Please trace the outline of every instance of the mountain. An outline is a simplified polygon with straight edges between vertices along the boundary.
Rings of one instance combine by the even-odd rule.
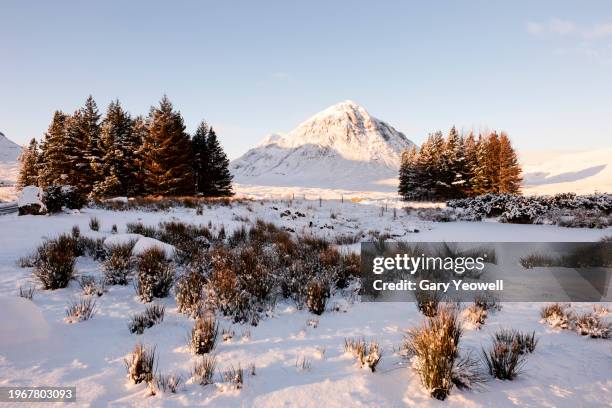
[[[16,181],[18,172],[18,158],[21,153],[22,149],[21,147],[7,138],[4,134],[0,132],[0,184],[11,184]]]
[[[371,116],[363,107],[351,101],[344,101],[328,108],[313,116],[285,135],[273,134],[268,136],[258,145],[231,163],[231,170],[237,183],[254,185],[341,188],[358,188],[362,191],[373,187],[394,190],[397,186],[385,185],[384,180],[397,176],[402,151],[412,146],[412,142],[403,134],[384,122]]]
[[[579,194],[586,194],[596,192],[603,192],[612,193],[612,148],[586,151],[531,151],[519,152],[519,157],[523,170],[523,193],[528,194],[553,194],[563,192],[573,192]]]

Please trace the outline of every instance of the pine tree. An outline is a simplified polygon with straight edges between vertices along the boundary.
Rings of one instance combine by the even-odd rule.
[[[456,130],[454,125],[450,131],[445,143],[442,158],[443,162],[441,178],[447,188],[443,198],[456,198],[464,195],[464,185],[466,182],[466,174],[465,144],[463,139]]]
[[[39,164],[39,184],[43,187],[56,184],[60,185],[64,184],[70,170],[68,166],[66,147],[66,127],[67,115],[60,111],[56,111],[47,132],[45,133],[43,141],[41,145],[41,154]]]
[[[479,195],[487,193],[491,191],[491,186],[489,177],[489,170],[487,167],[489,164],[487,144],[486,138],[484,138],[479,134],[475,148],[476,164],[473,169],[474,173],[471,183],[472,187],[472,191],[474,195]]]
[[[477,146],[477,142],[472,131],[468,136],[465,140],[465,159],[464,174],[463,178],[465,182],[463,186],[463,194],[469,196],[474,196],[474,188],[473,183],[476,172],[478,165]]]
[[[506,133],[501,132],[499,139],[499,160],[500,166],[498,192],[503,193],[516,194],[520,192],[521,183],[522,179],[520,175],[521,173],[521,169],[516,154]]]
[[[198,127],[191,141],[192,145],[193,158],[194,162],[193,166],[196,180],[196,192],[203,194],[210,190],[211,179],[210,176],[210,157],[207,140],[208,140],[209,128],[206,122],[202,121]]]
[[[39,168],[38,170],[39,153],[37,140],[32,138],[27,148],[23,150],[19,158],[20,166],[17,187],[20,190],[27,186],[38,186],[38,176]]]
[[[418,179],[417,165],[418,153],[415,144],[409,149],[405,150],[402,154],[399,176],[399,183],[398,192],[405,200],[412,199],[418,199]]]
[[[232,180],[233,178],[229,170],[229,160],[219,142],[215,132],[212,128],[209,129],[206,143],[210,159],[210,177],[211,181],[210,188],[208,195],[213,196],[233,196],[232,185]]]
[[[193,194],[195,186],[192,168],[191,143],[189,136],[185,131],[185,126],[180,112],[176,112],[168,98],[164,96],[160,102],[159,107],[152,108],[149,115],[149,123],[147,137],[143,151],[145,156],[146,186],[147,191],[152,194],[171,195],[186,195]]]
[[[88,176],[89,178],[90,168],[86,153],[88,144],[87,135],[83,131],[83,118],[82,111],[78,110],[73,115],[66,118],[66,131],[65,148],[68,171],[65,183],[74,186],[83,194],[87,194],[89,189]]]
[[[146,173],[145,168],[145,141],[148,137],[148,125],[142,116],[137,116],[132,122],[132,141],[138,146],[135,150],[133,172],[133,191],[128,191],[128,195],[135,196],[145,194],[145,177]]]
[[[100,116],[97,105],[90,94],[80,112],[80,130],[82,134],[82,139],[85,145],[84,152],[84,161],[89,164],[82,167],[80,185],[83,193],[90,193],[95,183],[99,182],[102,176],[102,159],[104,155],[101,138],[101,129]]]
[[[119,101],[115,100],[109,104],[102,126],[102,145],[105,152],[101,165],[101,179],[94,185],[94,195],[99,196],[125,196],[133,184],[133,171],[135,151],[138,147],[133,144],[132,137],[132,121],[129,115],[121,106]]]
[[[500,169],[500,144],[497,132],[491,132],[486,139],[487,160],[486,158],[487,166],[486,164],[488,182],[490,187],[487,192],[495,193],[499,192],[499,188],[500,182],[499,183]]]
[[[422,200],[434,198],[436,185],[435,181],[436,173],[436,159],[434,155],[434,149],[432,145],[433,137],[431,133],[425,142],[421,146],[414,165],[417,186],[414,190],[413,196],[416,199]]]

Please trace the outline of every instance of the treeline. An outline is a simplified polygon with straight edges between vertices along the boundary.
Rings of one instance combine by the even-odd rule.
[[[70,115],[57,110],[40,144],[33,138],[20,157],[21,164],[18,186],[36,185],[45,188],[58,185],[73,185],[83,195],[95,197],[154,195],[174,196],[200,194],[206,196],[232,196],[232,177],[229,171],[229,161],[218,140],[215,131],[202,121],[192,138],[186,131],[183,118],[165,95],[156,107],[152,107],[147,117],[139,116],[133,117],[123,108],[118,100],[111,102],[107,109],[106,114],[102,117],[93,98],[89,95],[84,106]]]
[[[399,194],[406,200],[442,200],[474,196],[489,193],[504,193],[515,194],[520,192],[521,170],[516,154],[507,135],[503,133],[491,132],[485,135],[479,134],[477,139],[472,132],[466,137],[460,135],[453,126],[446,138],[439,132],[431,134],[418,150],[415,146],[403,153],[399,176]]]

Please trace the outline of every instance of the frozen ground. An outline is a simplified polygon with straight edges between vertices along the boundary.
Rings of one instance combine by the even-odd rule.
[[[64,322],[65,304],[81,295],[79,285],[73,281],[67,289],[35,292],[33,303],[17,297],[18,287],[34,285],[30,268],[23,269],[16,266],[17,258],[28,254],[46,237],[53,237],[78,224],[83,234],[95,237],[109,236],[113,223],[124,233],[126,222],[141,221],[152,226],[163,220],[179,219],[195,223],[222,225],[230,231],[247,219],[262,218],[299,231],[311,231],[329,237],[371,230],[385,231],[403,240],[437,241],[593,241],[612,233],[608,230],[567,229],[554,226],[513,225],[490,222],[431,223],[412,219],[401,210],[392,210],[401,203],[389,202],[387,212],[380,211],[385,201],[344,202],[328,200],[305,201],[298,199],[291,201],[262,201],[205,209],[203,215],[196,215],[194,209],[180,208],[165,212],[115,212],[87,209],[77,213],[43,217],[7,215],[0,218],[0,385],[77,385],[79,406],[106,406],[323,407],[443,407],[610,407],[612,399],[612,345],[611,341],[588,339],[567,331],[555,331],[539,323],[540,303],[505,303],[501,311],[491,314],[481,330],[466,330],[461,347],[478,352],[490,343],[490,334],[502,326],[535,332],[540,341],[534,354],[529,356],[524,372],[513,382],[491,380],[477,391],[462,391],[454,388],[445,402],[430,399],[421,386],[418,377],[394,351],[399,348],[405,330],[418,324],[423,318],[412,303],[350,303],[337,298],[329,302],[340,311],[328,311],[320,317],[316,328],[306,322],[315,316],[288,303],[280,303],[273,314],[254,327],[222,321],[221,326],[235,331],[234,339],[217,345],[218,366],[222,369],[231,365],[256,366],[256,376],[246,376],[243,390],[234,390],[219,382],[205,387],[188,383],[176,394],[148,396],[144,385],[128,385],[123,360],[138,341],[157,346],[160,371],[181,373],[186,378],[196,358],[187,348],[185,339],[194,322],[177,312],[173,297],[161,300],[166,306],[166,319],[141,335],[129,334],[127,327],[129,316],[144,309],[131,286],[113,286],[97,300],[98,312],[92,320],[71,325]],[[380,340],[384,353],[378,372],[372,373],[355,365],[354,359],[343,351],[344,337],[362,337]],[[78,258],[77,269],[80,274],[101,276],[100,265],[88,258]],[[89,231],[88,224],[91,216],[99,217],[101,232]],[[311,369],[303,371],[294,366],[304,357],[311,362]],[[297,210],[307,216],[291,219]],[[288,208],[292,215],[280,217]]]

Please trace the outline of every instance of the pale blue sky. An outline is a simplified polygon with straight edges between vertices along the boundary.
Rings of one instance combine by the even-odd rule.
[[[19,143],[43,135],[54,109],[75,110],[91,92],[102,109],[117,96],[131,113],[145,113],[165,92],[184,115],[189,132],[204,118],[217,128],[221,140],[232,159],[270,133],[288,131],[312,114],[346,98],[354,100],[419,143],[431,131],[456,125],[461,128],[487,127],[507,130],[518,149],[569,149],[611,147],[612,135],[612,2],[520,1],[506,2],[474,1],[422,2],[394,1],[223,1],[207,2],[101,1],[96,4],[82,1],[2,1],[0,7],[0,131]]]

